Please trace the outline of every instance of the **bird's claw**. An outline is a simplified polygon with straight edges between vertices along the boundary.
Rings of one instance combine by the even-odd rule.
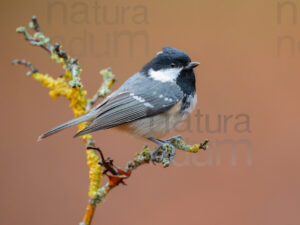
[[[154,138],[148,139],[158,144],[159,146],[158,148],[154,150],[151,154],[151,160],[154,164],[156,162],[160,162],[162,163],[164,167],[168,167],[173,160],[176,153],[176,149],[172,143],[173,140],[179,138],[183,138],[180,136],[176,136],[166,140],[152,139]]]

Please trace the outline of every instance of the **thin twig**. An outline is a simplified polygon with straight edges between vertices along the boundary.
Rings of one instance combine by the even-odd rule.
[[[25,59],[20,60],[18,59],[14,59],[16,60],[12,60],[11,63],[15,65],[16,64],[23,65],[31,69],[30,70],[30,71],[27,72],[26,75],[29,76],[33,74],[34,73],[38,72],[38,69],[30,62],[25,60]]]
[[[94,96],[90,99],[89,99],[86,107],[86,111],[89,111],[92,107],[98,100],[100,98],[102,98],[107,95],[111,92],[110,87],[114,84],[116,80],[115,76],[112,72],[111,68],[109,67],[105,69],[98,72],[102,75],[104,81],[99,88]]]
[[[70,82],[69,83],[71,87],[82,87],[82,84],[80,78],[81,69],[77,58],[73,58],[69,57],[67,53],[63,50],[61,45],[57,43],[53,45],[50,43],[51,39],[49,37],[45,36],[43,31],[41,29],[37,20],[36,16],[33,16],[30,23],[29,22],[29,27],[35,31],[37,31],[32,35],[30,34],[24,26],[18,27],[16,30],[17,32],[22,34],[25,36],[25,40],[29,41],[30,44],[34,46],[38,46],[45,50],[52,55],[52,58],[56,59],[56,60],[59,64],[62,60],[66,66],[64,66],[65,72],[71,71],[72,78]]]

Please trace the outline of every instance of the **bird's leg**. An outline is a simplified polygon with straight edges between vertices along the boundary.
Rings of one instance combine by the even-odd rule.
[[[151,154],[151,160],[154,161],[161,162],[163,159],[163,153],[161,149],[161,148],[164,143],[162,140],[153,138],[149,138],[147,139],[153,142],[159,146],[158,148],[154,150]]]
[[[174,157],[176,153],[176,149],[172,143],[173,140],[178,138],[182,139],[182,137],[180,136],[175,136],[165,140],[157,139],[153,138],[149,138],[147,139],[159,145],[159,147],[152,152],[151,155],[151,160],[155,162],[162,162],[164,167],[167,167],[174,159]]]

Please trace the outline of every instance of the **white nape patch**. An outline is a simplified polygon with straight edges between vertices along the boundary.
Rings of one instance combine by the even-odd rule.
[[[162,82],[174,82],[180,73],[183,68],[174,68],[164,69],[158,70],[156,71],[151,68],[148,73],[149,73],[150,77],[155,80]]]
[[[150,108],[154,108],[155,107],[151,104],[147,102],[143,104],[145,105],[145,106]]]
[[[163,52],[164,51],[159,51],[159,53],[158,51],[156,55],[162,54]]]

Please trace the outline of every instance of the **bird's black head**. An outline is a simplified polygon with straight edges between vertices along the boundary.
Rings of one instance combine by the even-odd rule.
[[[148,63],[142,68],[141,72],[148,77],[158,81],[165,82],[176,82],[186,94],[190,94],[190,93],[195,91],[195,75],[193,69],[200,64],[196,62],[191,62],[190,58],[185,52],[175,48],[169,47],[163,47],[162,51],[158,52],[156,56]]]
[[[169,47],[164,47],[163,46],[162,51],[158,52],[156,56],[148,63],[142,68],[142,72],[146,72],[150,69],[152,69],[156,71],[164,69],[175,68],[182,68],[186,67],[191,63],[191,59],[190,58],[185,52],[175,48]],[[198,65],[199,64],[193,64],[190,69],[191,69]]]

